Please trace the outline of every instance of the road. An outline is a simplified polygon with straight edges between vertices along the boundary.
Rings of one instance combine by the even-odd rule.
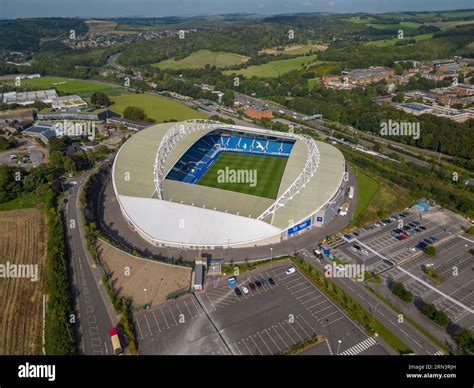
[[[68,234],[67,243],[71,258],[70,262],[72,275],[72,293],[76,315],[75,333],[77,341],[79,354],[88,355],[109,355],[113,353],[108,332],[111,327],[116,325],[117,319],[113,312],[111,303],[101,282],[102,272],[95,264],[86,248],[85,237],[80,210],[79,198],[83,184],[92,171],[76,181],[78,184],[65,183],[68,187],[68,201],[65,210]]]
[[[332,280],[349,294],[371,314],[382,323],[399,338],[413,350],[416,355],[435,355],[440,349],[426,337],[407,322],[399,323],[399,319],[398,314],[387,306],[365,288],[365,282],[360,282],[347,278],[335,278]],[[320,263],[310,252],[304,250],[299,253],[304,259],[320,270],[324,270],[324,266],[327,262]]]

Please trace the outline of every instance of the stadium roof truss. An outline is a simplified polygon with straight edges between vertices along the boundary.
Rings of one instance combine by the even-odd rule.
[[[205,129],[213,130],[218,128],[239,130],[242,129],[268,134],[275,135],[274,131],[262,130],[257,130],[250,128],[225,124],[219,122],[208,120],[197,119],[180,122],[174,125],[167,131],[159,145],[154,162],[153,173],[155,185],[155,192],[159,199],[163,199],[163,189],[162,182],[166,175],[165,167],[167,159],[174,146],[186,136],[191,133]],[[291,138],[300,141],[306,146],[308,151],[305,166],[298,176],[293,182],[257,219],[262,220],[273,214],[287,203],[304,188],[314,175],[319,166],[320,160],[320,154],[316,143],[311,137],[304,135],[298,135],[291,133],[282,133],[281,137]]]
[[[306,187],[306,183],[313,177],[319,165],[320,159],[320,154],[315,141],[308,136],[302,135],[288,134],[301,141],[307,148],[308,152],[305,166],[302,171],[295,180],[272,204],[269,208],[264,211],[261,215],[257,217],[258,220],[262,220],[276,212],[281,207],[285,206],[285,204],[292,200],[295,195],[299,194],[300,190]]]

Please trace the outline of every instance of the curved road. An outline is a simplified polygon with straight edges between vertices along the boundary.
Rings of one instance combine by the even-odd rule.
[[[109,355],[113,353],[108,332],[111,327],[116,325],[117,321],[113,308],[101,280],[102,272],[96,265],[86,248],[85,233],[83,227],[79,198],[84,183],[92,172],[92,170],[78,180],[64,183],[68,188],[68,199],[67,204],[63,205],[65,214],[68,234],[67,243],[70,255],[70,260],[72,284],[72,293],[76,315],[75,332],[79,354],[90,355]]]

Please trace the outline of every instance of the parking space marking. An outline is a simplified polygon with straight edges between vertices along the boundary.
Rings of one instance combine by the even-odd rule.
[[[145,321],[147,325],[148,329],[150,333],[151,336],[152,334],[152,332],[146,316],[146,314],[144,314]]]
[[[289,346],[285,340],[284,340],[280,334],[275,328],[272,327],[267,330],[271,330],[270,329],[272,330],[277,334],[281,341],[285,344],[286,348],[290,349],[290,344]]]
[[[152,311],[152,316],[153,314],[154,319],[160,333],[162,331],[160,327],[154,311]]]
[[[301,296],[295,298],[298,300],[307,296],[310,295],[314,294],[315,292],[313,289],[312,291]],[[312,286],[310,286],[306,288],[305,289],[300,291],[300,292],[309,289],[307,288],[312,288]]]
[[[250,355],[254,355],[253,354],[248,346],[245,341],[246,340],[242,340],[242,341],[246,347],[248,351],[250,354]]]
[[[263,353],[260,349],[255,341],[252,336],[248,337],[251,339],[259,353],[261,354],[259,355],[263,355]]]
[[[300,338],[301,342],[305,341],[304,340],[302,336],[301,338],[301,336],[294,328],[292,322],[290,325],[290,323],[288,324],[289,326],[298,337]],[[296,320],[295,321],[296,323]]]
[[[267,335],[277,348],[279,352],[283,351],[281,349],[273,339],[271,335],[270,337],[270,334],[269,334],[267,329],[264,329],[264,331]]]
[[[137,318],[136,320],[139,333],[139,339],[143,338],[143,336],[141,328],[139,319]]]
[[[282,329],[288,337],[293,343],[295,346],[296,342],[294,340],[288,333],[282,325],[283,324],[279,323],[278,324]]]
[[[185,305],[190,315],[191,319],[194,319],[194,315],[192,314],[190,309],[189,308],[187,304],[186,299],[184,301],[184,305]]]
[[[162,314],[163,317],[168,329],[170,328],[170,327],[164,314],[163,310],[161,308],[159,309]]]
[[[266,347],[270,353],[271,354],[275,353],[273,352],[272,351],[262,337],[258,331],[257,334],[262,342],[263,342]]]

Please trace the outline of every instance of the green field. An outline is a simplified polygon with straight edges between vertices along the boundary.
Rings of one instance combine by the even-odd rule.
[[[23,86],[30,86],[43,89],[56,89],[59,93],[66,94],[76,94],[83,98],[89,97],[96,91],[101,91],[109,95],[116,95],[126,93],[125,89],[119,87],[115,87],[87,80],[71,79],[59,77],[43,77],[34,79],[21,81]]]
[[[372,23],[367,24],[368,27],[372,27],[378,29],[386,29],[411,28],[415,29],[423,25],[422,23],[407,21],[402,21],[402,22],[395,24]]]
[[[392,38],[394,39],[384,40],[379,40],[368,42],[364,45],[370,46],[381,47],[393,46],[398,42],[400,42],[400,39],[396,38]],[[408,40],[415,39],[416,41],[417,42],[425,40],[431,39],[433,35],[432,33],[427,33],[429,34],[421,34],[414,36],[405,37],[404,39]]]
[[[299,69],[306,65],[310,62],[316,60],[317,56],[316,54],[309,56],[305,56],[282,60],[271,61],[271,62],[256,66],[249,66],[248,68],[237,70],[233,70],[223,71],[227,75],[235,73],[239,74],[247,78],[251,78],[252,76],[256,76],[262,78],[267,78],[278,77],[287,73],[293,70]]]
[[[388,24],[381,23],[377,23],[378,20],[381,20],[373,17],[362,18],[358,16],[356,17],[352,17],[347,20],[357,24],[364,24],[368,27],[379,29],[386,29],[409,28],[416,28],[421,27],[422,23],[411,21],[402,21],[398,23]]]
[[[207,65],[214,66],[218,68],[237,65],[248,61],[249,57],[244,56],[232,53],[222,52],[213,52],[209,50],[199,50],[180,60],[169,59],[152,65],[161,69],[190,69],[203,68]]]
[[[312,79],[308,79],[308,89],[311,90],[318,84],[319,80],[320,79],[314,78]]]
[[[264,49],[259,52],[261,54],[266,54],[279,55],[283,54],[292,55],[303,55],[313,51],[313,52],[323,50],[327,47],[315,44],[306,44],[304,45],[289,45],[284,47],[284,50],[279,50],[276,48],[270,48]]]
[[[109,108],[113,111],[122,114],[126,107],[131,106],[142,108],[145,112],[148,118],[152,118],[157,122],[161,122],[173,120],[181,121],[183,120],[201,118],[206,118],[206,115],[191,108],[182,103],[168,98],[150,94],[128,94],[110,98],[115,103]]]
[[[240,154],[229,152],[223,152],[209,169],[200,179],[197,184],[261,197],[275,199],[278,193],[280,184],[286,165],[288,159],[280,157],[244,154]],[[245,171],[246,176],[241,174],[240,183],[229,174],[222,175],[225,170]]]

